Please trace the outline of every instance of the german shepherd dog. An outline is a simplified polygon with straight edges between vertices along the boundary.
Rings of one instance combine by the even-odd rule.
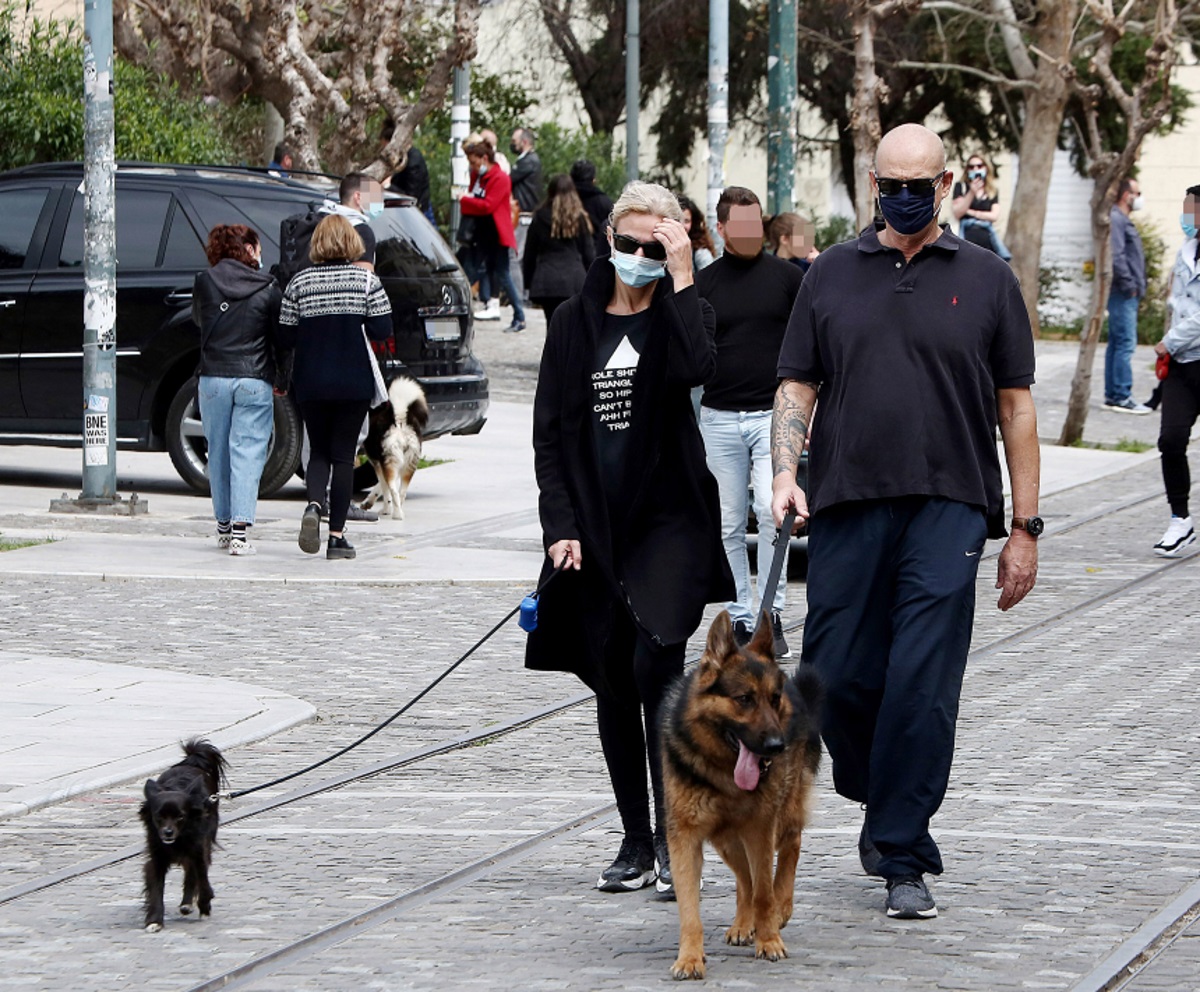
[[[183,744],[185,758],[155,779],[149,779],[144,786],[145,800],[140,809],[140,817],[146,828],[147,856],[144,868],[145,900],[144,926],[147,932],[159,932],[163,927],[165,878],[171,865],[180,865],[184,871],[183,897],[178,911],[187,916],[197,904],[201,916],[209,916],[214,893],[207,877],[219,822],[218,801],[213,798],[224,778],[227,761],[215,746],[203,739],[192,739]]]
[[[703,843],[709,840],[736,877],[736,915],[725,936],[730,945],[755,945],[756,957],[776,961],[787,955],[779,931],[791,917],[796,866],[813,783],[821,755],[819,729],[820,683],[810,666],[800,665],[790,679],[775,661],[770,618],[765,612],[750,643],[739,649],[727,611],[713,621],[699,665],[676,683],[664,705],[662,738],[668,845],[680,920],[680,950],[671,970],[674,979],[705,978],[703,931],[699,909]]]
[[[398,376],[388,387],[389,400],[371,410],[368,419],[368,433],[362,447],[376,473],[377,483],[362,503],[362,509],[368,509],[381,499],[390,506],[391,518],[399,520],[404,519],[403,505],[410,482],[418,466],[422,448],[422,434],[428,424],[429,410],[423,389],[415,379]]]

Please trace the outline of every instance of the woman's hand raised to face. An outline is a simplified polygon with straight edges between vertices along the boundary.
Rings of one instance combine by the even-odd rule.
[[[668,218],[661,218],[655,227],[653,233],[654,237],[666,247],[667,252],[666,267],[673,280],[675,290],[679,291],[693,284],[692,245],[685,226],[678,221]]]

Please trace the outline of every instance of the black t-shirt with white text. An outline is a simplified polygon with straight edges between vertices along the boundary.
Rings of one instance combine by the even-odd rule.
[[[630,315],[605,314],[597,343],[591,376],[591,418],[601,477],[610,507],[614,506],[622,490],[628,437],[633,415],[633,383],[650,324],[649,309]]]

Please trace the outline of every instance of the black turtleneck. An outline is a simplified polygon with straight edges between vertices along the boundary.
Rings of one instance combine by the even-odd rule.
[[[697,290],[715,309],[717,322],[715,339],[717,348],[716,373],[704,388],[702,404],[713,409],[739,411],[771,410],[777,385],[777,361],[785,330],[804,275],[799,267],[773,255],[761,253],[753,258],[743,258],[727,252],[696,275]]]

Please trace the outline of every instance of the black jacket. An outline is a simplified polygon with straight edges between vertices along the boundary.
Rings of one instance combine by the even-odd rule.
[[[228,257],[196,275],[193,292],[192,314],[201,336],[200,376],[255,378],[275,383],[277,359],[277,329],[282,295],[274,277]]]
[[[528,213],[534,211],[543,198],[544,193],[543,172],[540,158],[536,151],[531,150],[511,165],[510,177],[512,185],[512,195],[517,201],[521,212]]]
[[[595,690],[608,692],[604,656],[615,609],[626,609],[640,629],[660,644],[685,642],[698,626],[706,603],[731,599],[736,592],[721,540],[718,487],[708,468],[689,393],[715,371],[714,313],[692,287],[676,294],[669,276],[660,280],[653,297],[651,325],[634,381],[633,414],[624,479],[627,511],[623,519],[610,520],[593,439],[590,377],[597,340],[616,274],[608,261],[597,261],[589,271],[583,292],[557,308],[546,338],[534,406],[534,453],[544,545],[571,538],[581,541],[582,569],[564,571],[547,586],[540,599],[538,628],[527,639],[526,666],[533,669],[573,672]],[[547,557],[542,582],[554,569]]]
[[[607,239],[607,228],[614,202],[592,182],[575,182],[576,189],[592,223],[596,258],[606,258],[609,254],[609,247]]]
[[[554,238],[551,234],[551,207],[541,207],[533,214],[527,238],[522,266],[525,287],[531,298],[565,299],[578,293],[583,287],[587,271],[594,259],[593,233],[582,222],[575,238]]]

